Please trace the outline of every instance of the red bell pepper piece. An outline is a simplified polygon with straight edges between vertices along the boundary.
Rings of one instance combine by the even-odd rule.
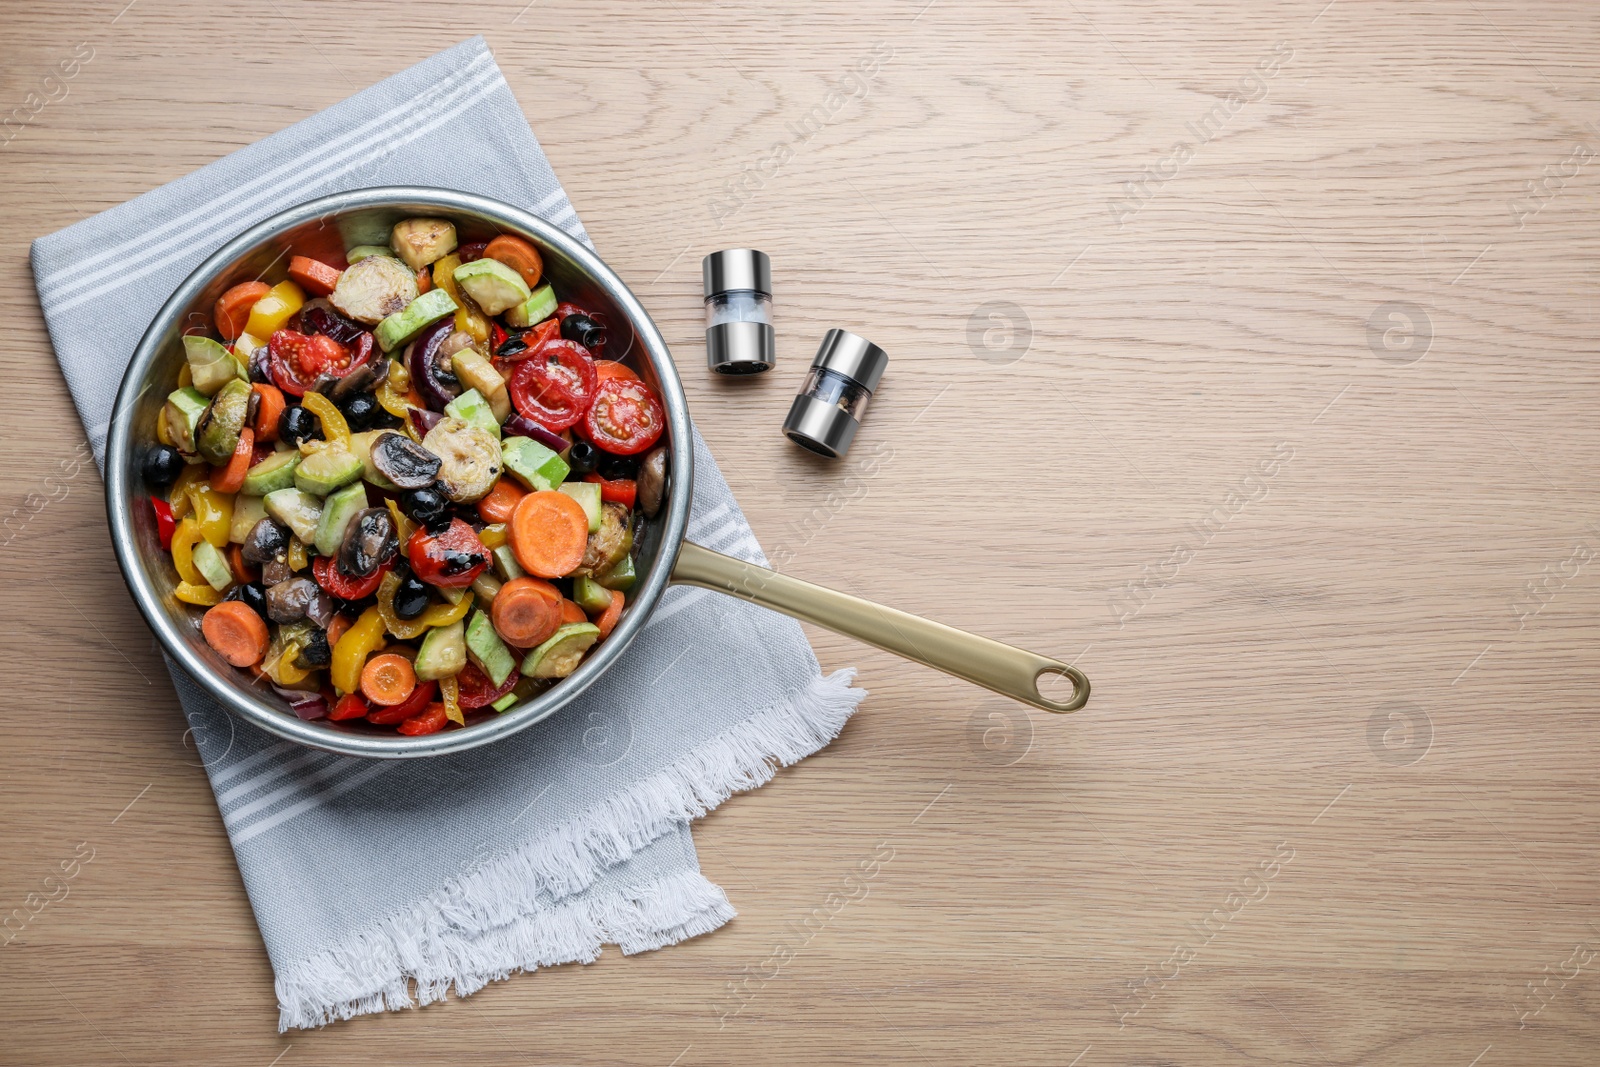
[[[170,506],[167,502],[156,498],[151,498],[150,502],[155,515],[158,535],[162,549],[170,551],[172,538],[177,524]]]
[[[608,480],[596,473],[591,473],[584,476],[584,481],[601,485],[601,501],[617,503],[631,510],[635,505],[637,490],[636,480],[622,479]]]

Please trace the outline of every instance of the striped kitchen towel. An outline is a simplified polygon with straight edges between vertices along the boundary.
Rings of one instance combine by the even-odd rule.
[[[633,954],[715,929],[734,914],[723,892],[701,875],[687,823],[738,790],[751,789],[834,738],[864,695],[845,670],[824,678],[798,623],[701,590],[670,589],[625,658],[570,707],[518,736],[483,750],[417,761],[367,761],[299,748],[236,721],[170,663],[174,685],[205,764],[275,973],[282,1030],[471,993],[489,981],[547,964],[594,960],[605,943]],[[213,250],[237,232],[289,206],[336,191],[391,184],[452,187],[520,205],[588,240],[483,40],[477,37],[166,186],[33,243],[32,260],[40,300],[60,365],[98,460],[123,366],[165,297]],[[697,436],[690,534],[697,542],[758,563],[766,560],[709,452]]]

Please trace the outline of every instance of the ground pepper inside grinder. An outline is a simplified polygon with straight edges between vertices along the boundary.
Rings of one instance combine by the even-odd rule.
[[[709,254],[702,261],[706,314],[706,347],[708,368],[714,372],[731,375],[754,374],[770,370],[775,362],[775,335],[771,320],[772,292],[770,260],[763,252],[751,249],[730,249]]]
[[[840,458],[848,451],[871,397],[887,367],[888,357],[884,351],[862,337],[842,329],[831,329],[824,337],[802,388],[793,403],[783,426],[784,432],[796,444],[829,458]]]

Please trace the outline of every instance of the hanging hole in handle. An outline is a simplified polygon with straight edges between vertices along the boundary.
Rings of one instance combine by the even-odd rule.
[[[1048,667],[1040,670],[1034,679],[1034,687],[1046,705],[1055,705],[1049,709],[1056,712],[1074,711],[1086,704],[1090,684],[1082,673],[1071,667],[1059,668]]]

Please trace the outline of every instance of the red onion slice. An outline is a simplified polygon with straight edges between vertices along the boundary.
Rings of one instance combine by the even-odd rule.
[[[563,452],[570,447],[571,442],[519,413],[514,412],[503,424],[504,434],[510,436],[521,436],[530,438],[558,453]]]

